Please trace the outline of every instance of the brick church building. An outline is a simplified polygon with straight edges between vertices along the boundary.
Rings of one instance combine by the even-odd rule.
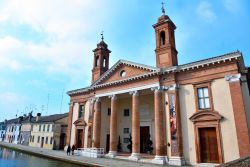
[[[242,53],[238,51],[186,64],[178,64],[178,53],[175,42],[175,31],[176,27],[172,20],[166,15],[162,8],[162,14],[154,25],[156,44],[155,54],[156,66],[150,66],[125,60],[120,60],[109,68],[110,51],[107,44],[102,40],[93,51],[93,58],[92,81],[89,87],[69,91],[70,101],[68,125],[67,144],[74,145],[78,148],[104,148],[108,157],[116,157],[121,152],[131,160],[141,160],[148,151],[148,147],[152,147],[152,163],[164,164],[165,163],[177,165],[190,164],[195,165],[203,163],[220,164],[246,156],[250,154],[250,144],[249,140],[250,128],[250,68],[245,66]]]

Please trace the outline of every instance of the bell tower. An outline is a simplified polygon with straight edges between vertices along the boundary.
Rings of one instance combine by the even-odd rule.
[[[159,68],[165,68],[178,65],[178,61],[177,56],[178,53],[176,49],[175,42],[175,31],[176,27],[175,25],[170,18],[166,15],[165,14],[164,3],[162,3],[162,16],[159,17],[157,23],[153,25],[154,29],[155,29],[156,41],[156,50],[155,48],[156,56],[156,66]]]
[[[97,44],[97,48],[93,50],[94,54],[93,68],[92,71],[92,83],[93,83],[98,79],[99,79],[102,74],[106,72],[109,68],[109,54],[112,52],[108,49],[108,45],[104,42],[103,32],[101,33],[102,39],[101,37],[101,42]]]

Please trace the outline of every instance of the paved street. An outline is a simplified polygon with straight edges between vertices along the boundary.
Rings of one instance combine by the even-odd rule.
[[[112,167],[116,166],[123,167],[159,167],[164,165],[157,165],[148,163],[144,163],[148,160],[141,160],[145,162],[132,162],[124,159],[124,157],[119,157],[115,159],[101,158],[89,158],[75,155],[73,156],[68,156],[67,157],[66,152],[62,151],[50,150],[40,148],[36,148],[27,146],[13,144],[2,142],[0,142],[0,146],[16,149],[14,150],[18,150],[38,156],[42,156],[54,159],[61,160],[62,160],[66,162],[73,163],[81,165],[94,166],[108,166]],[[118,158],[122,158],[123,159],[118,159]],[[163,166],[167,166],[169,165],[165,165]]]

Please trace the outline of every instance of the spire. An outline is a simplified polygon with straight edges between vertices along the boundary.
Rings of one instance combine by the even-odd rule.
[[[164,0],[162,2],[162,6],[161,11],[162,9],[162,14],[165,15],[165,12],[164,3],[165,5]]]
[[[104,38],[104,33],[103,35],[104,31],[101,31],[101,37],[102,35],[101,39],[103,42]]]

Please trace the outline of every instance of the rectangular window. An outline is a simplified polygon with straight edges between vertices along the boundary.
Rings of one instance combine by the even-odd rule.
[[[48,123],[47,128],[47,132],[49,132],[50,126]]]
[[[43,131],[45,131],[45,127],[46,125],[44,123],[43,127]]]
[[[53,123],[52,127],[52,131],[56,130],[55,129],[55,125]]]
[[[41,131],[41,125],[39,125],[39,131]]]
[[[33,125],[31,125],[31,131],[33,131]]]
[[[50,144],[54,143],[53,142],[53,137],[51,137],[50,140]]]
[[[108,116],[112,115],[111,114],[111,108],[108,108]]]
[[[129,109],[124,109],[124,116],[129,116]]]
[[[32,142],[34,142],[34,136],[32,136]]]
[[[129,138],[123,138],[123,143],[129,143]]]
[[[48,137],[46,137],[45,144],[48,144]]]
[[[124,128],[124,134],[130,133],[129,132],[129,128]]]
[[[79,112],[79,118],[80,118],[84,117],[85,109],[85,105],[80,105]]]
[[[208,87],[201,87],[203,88],[198,88],[197,91],[198,99],[198,103],[199,109],[209,109],[210,107],[210,103],[209,92]]]
[[[38,136],[37,141],[38,144],[40,141],[40,136]]]

